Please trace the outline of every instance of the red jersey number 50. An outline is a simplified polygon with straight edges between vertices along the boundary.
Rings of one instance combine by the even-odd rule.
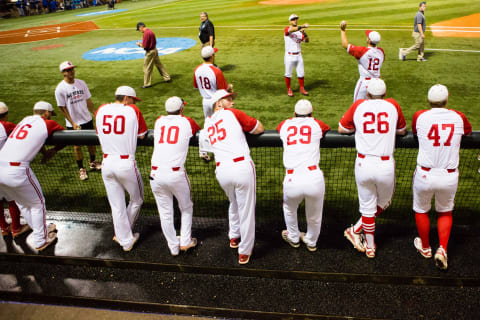
[[[208,129],[210,144],[213,145],[218,141],[224,140],[226,137],[226,130],[221,125],[223,121],[224,120],[219,120],[213,125],[215,126],[210,126]]]
[[[103,122],[103,132],[104,134],[108,134],[112,133],[112,129],[113,129],[113,133],[118,134],[123,134],[125,131],[125,117],[122,115],[120,115],[113,117],[113,115],[104,115]]]

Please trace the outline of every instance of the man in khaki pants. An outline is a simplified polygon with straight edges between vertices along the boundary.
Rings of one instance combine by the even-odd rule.
[[[137,42],[138,46],[143,48],[146,52],[144,61],[144,65],[143,69],[144,73],[144,84],[141,88],[148,88],[152,86],[151,83],[153,68],[154,64],[156,66],[164,80],[168,82],[171,79],[165,68],[160,61],[157,49],[156,48],[156,38],[154,33],[150,29],[146,28],[144,23],[140,22],[137,25],[137,31],[143,32],[143,37],[142,42]]]
[[[411,47],[405,50],[401,48],[399,50],[399,59],[405,61],[405,57],[410,53],[418,49],[418,54],[417,61],[422,62],[428,61],[424,57],[424,43],[425,39],[426,23],[425,19],[424,12],[426,8],[426,2],[422,1],[419,5],[419,10],[416,14],[414,20],[414,30],[412,35],[416,43]]]

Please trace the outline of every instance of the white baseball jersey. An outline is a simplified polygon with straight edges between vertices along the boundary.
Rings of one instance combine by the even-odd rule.
[[[63,80],[58,84],[55,91],[55,95],[58,107],[66,107],[73,121],[79,125],[84,124],[92,120],[90,113],[87,106],[87,99],[91,98],[91,94],[86,84],[83,80],[75,79],[73,84],[70,84]],[[66,118],[66,126],[71,127],[73,126]]]
[[[443,108],[433,108],[426,110],[420,110],[414,114],[412,122],[412,132],[417,135],[419,143],[419,150],[417,158],[417,165],[428,168],[457,169],[459,162],[459,152],[462,135],[469,135],[472,131],[472,127],[465,115],[459,111]]]
[[[16,125],[10,122],[2,120],[0,120],[0,148],[1,150],[6,141],[8,136],[14,129]]]
[[[245,136],[244,132],[248,132],[251,133],[255,131],[258,125],[258,121],[238,109],[229,108],[225,108],[216,112],[211,116],[205,119],[204,128],[207,132],[210,144],[212,147],[217,162],[230,161],[235,158],[243,156],[250,158],[250,151]]]
[[[347,52],[358,60],[358,65],[359,73],[361,78],[380,78],[380,70],[383,63],[385,59],[385,55],[383,49],[378,47],[370,47],[356,46],[349,44],[347,48]]]
[[[305,38],[304,34],[300,31],[290,32],[288,31],[290,27],[291,26],[287,26],[284,30],[285,50],[285,54],[301,53],[301,43]]]
[[[357,152],[364,155],[379,156],[392,156],[394,149],[396,132],[406,129],[406,123],[401,108],[395,100],[391,99],[381,99],[359,100],[354,103],[342,117],[339,124],[341,128],[351,132],[355,132],[355,141]]]
[[[113,103],[100,106],[96,113],[96,125],[98,137],[104,154],[113,155],[134,155],[136,150],[138,137],[146,134],[148,129],[142,114],[138,108],[134,105],[126,105],[119,103]]]
[[[318,165],[320,158],[320,140],[329,129],[331,128],[323,122],[312,117],[295,117],[283,121],[278,125],[276,129],[279,133],[282,141],[284,150],[283,157],[283,161],[285,168],[290,169]]]
[[[221,70],[217,67],[212,64],[204,63],[196,67],[194,72],[194,76],[193,83],[195,88],[197,88],[204,99],[210,99],[217,90],[223,89],[227,90],[227,83],[223,74]]]
[[[0,152],[0,159],[7,162],[31,162],[44,144],[46,139],[54,132],[58,130],[64,130],[64,128],[55,121],[42,118],[40,115],[32,115],[25,118],[17,125],[10,135]]]

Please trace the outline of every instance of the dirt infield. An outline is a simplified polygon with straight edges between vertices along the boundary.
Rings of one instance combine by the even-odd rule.
[[[56,24],[50,25],[3,31],[0,32],[0,44],[12,44],[30,42],[38,41],[70,36],[88,32],[92,30],[98,29],[98,26],[93,22],[88,21],[84,22],[80,22]]]
[[[265,0],[263,1],[259,1],[259,4],[270,5],[288,5],[303,4],[307,4],[320,3],[330,1],[334,1],[332,0]]]
[[[457,37],[476,38],[480,38],[480,13],[475,14],[458,18],[444,21],[436,23],[431,25],[431,29],[434,36],[439,37]]]
[[[35,51],[48,50],[57,48],[62,47],[65,45],[63,44],[50,44],[52,45],[48,45],[36,47],[31,48],[30,50]]]

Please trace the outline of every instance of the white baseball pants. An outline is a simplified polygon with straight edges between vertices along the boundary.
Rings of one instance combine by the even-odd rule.
[[[243,161],[233,162],[233,160],[221,162],[216,169],[216,176],[220,185],[225,192],[230,202],[229,209],[229,239],[237,238],[241,239],[238,250],[238,254],[251,255],[253,250],[255,237],[255,215],[256,193],[256,176],[254,162],[249,158],[245,157]]]
[[[359,199],[359,210],[363,217],[375,217],[378,206],[384,210],[389,206],[394,193],[395,183],[395,163],[393,158],[391,155],[388,160],[383,160],[379,157],[366,155],[365,158],[357,157],[355,164],[355,175]]]
[[[161,226],[164,235],[167,241],[171,254],[176,256],[179,252],[179,247],[189,245],[191,241],[191,231],[193,211],[193,203],[191,199],[191,194],[190,183],[187,174],[183,168],[179,168],[176,172],[171,168],[159,169],[151,171],[151,176],[150,185],[155,198],[160,218]],[[173,195],[177,199],[181,215],[180,240],[177,237],[174,222],[174,218]]]
[[[288,170],[283,182],[283,209],[286,226],[290,240],[296,243],[299,242],[300,233],[298,225],[297,210],[300,203],[305,199],[305,211],[307,222],[307,231],[304,239],[308,246],[315,247],[320,233],[322,220],[323,206],[325,190],[325,184],[323,172],[315,165],[315,169],[311,170],[304,168],[300,169]]]
[[[212,115],[213,113],[213,111],[212,100],[210,99],[203,98],[202,103],[203,107],[204,117],[206,118]]]
[[[354,93],[354,97],[353,102],[354,102],[361,99],[367,99],[367,87],[369,80],[367,80],[364,78],[359,78],[356,84],[356,85]]]
[[[297,77],[298,78],[303,78],[304,76],[304,64],[302,56],[300,52],[298,55],[294,55],[286,53],[284,58],[285,70],[285,77],[291,78],[292,76],[293,69],[295,66]]]
[[[432,168],[428,171],[417,165],[413,179],[413,211],[420,213],[426,213],[430,211],[432,197],[435,196],[435,210],[438,212],[446,212],[454,210],[454,200],[458,185],[459,174],[458,170],[449,173],[446,169],[440,169]]]
[[[132,230],[143,203],[143,196],[144,192],[142,179],[133,156],[131,156],[127,159],[121,159],[119,155],[109,155],[103,159],[102,171],[102,175],[108,199],[111,209],[115,235],[119,244],[125,248],[130,248],[134,240]],[[128,192],[130,201],[126,207],[125,194],[125,190]]]
[[[0,162],[0,167],[2,174],[0,174],[0,188],[5,195],[8,201],[15,200],[23,216],[28,224],[33,230],[33,243],[36,248],[43,246],[47,239],[46,212],[45,201],[41,187],[35,175],[27,163],[15,163],[20,165],[16,166],[12,166],[8,163],[4,162]]]

